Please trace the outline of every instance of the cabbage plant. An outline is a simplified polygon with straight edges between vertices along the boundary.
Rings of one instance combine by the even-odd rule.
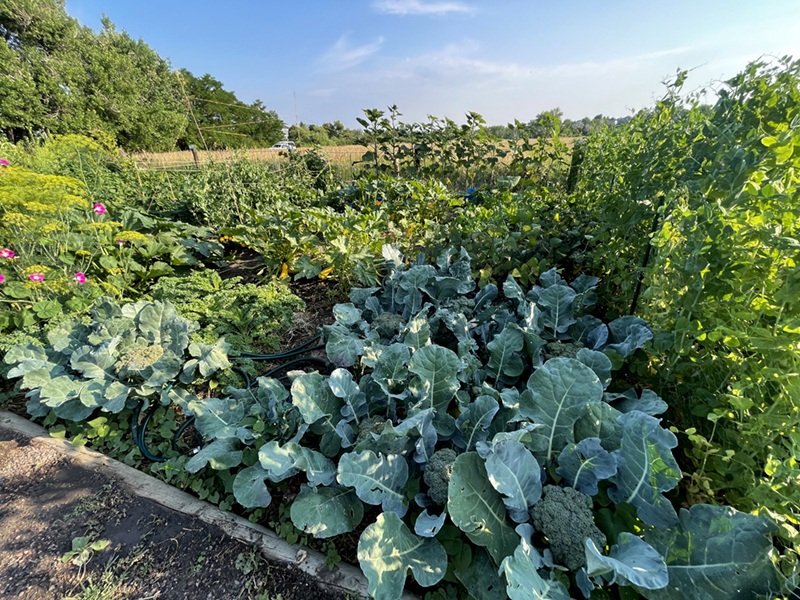
[[[387,274],[381,287],[352,289],[349,302],[334,307],[335,323],[323,328],[332,373],[290,373],[291,389],[263,376],[248,390],[228,388],[225,398],[197,398],[179,385],[161,393],[162,401],[173,401],[194,417],[206,444],[187,462],[187,469],[235,470],[232,493],[247,510],[269,506],[271,485],[296,476],[302,484],[289,512],[296,528],[321,539],[361,530],[357,556],[374,599],[395,600],[403,593],[409,571],[418,585],[426,588],[444,581],[459,582],[475,600],[531,600],[616,597],[622,587],[652,600],[743,599],[780,594],[786,584],[772,563],[774,525],[770,520],[722,506],[697,505],[677,512],[673,502],[682,474],[672,452],[678,440],[657,418],[669,408],[652,390],[639,390],[614,382],[614,373],[654,335],[645,321],[629,315],[606,323],[592,315],[598,279],[586,275],[566,283],[554,269],[541,275],[539,284],[525,291],[510,276],[500,289],[491,284],[476,290],[467,253],[447,251],[432,265],[421,258],[408,262],[390,246],[384,248]],[[204,375],[223,364],[204,349],[195,359],[168,371]],[[29,377],[34,411],[50,397]],[[41,358],[32,356],[20,362],[17,374],[29,376]],[[71,343],[68,335],[57,340],[63,350]]]

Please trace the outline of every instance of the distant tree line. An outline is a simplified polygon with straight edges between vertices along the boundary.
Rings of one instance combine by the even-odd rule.
[[[246,104],[224,89],[222,83],[208,75],[198,78],[185,70],[180,71],[182,82],[169,64],[142,40],[134,40],[125,32],[119,32],[108,18],[104,17],[100,32],[81,25],[66,13],[64,0],[0,0],[0,134],[12,142],[55,134],[103,132],[113,137],[117,144],[128,150],[162,151],[193,144],[203,148],[198,125],[207,146],[232,148],[267,146],[282,138],[282,122],[276,113],[266,110],[260,101]],[[189,115],[186,96],[195,116]]]
[[[633,117],[614,118],[600,114],[592,118],[585,117],[580,120],[563,119],[563,112],[559,107],[539,113],[536,117],[524,125],[531,138],[554,135],[557,123],[559,127],[558,135],[562,137],[581,137],[586,136],[596,129],[604,127],[612,128],[620,124],[631,121]],[[517,134],[510,126],[493,125],[485,128],[488,133],[502,139],[513,139]]]
[[[296,142],[299,146],[339,146],[356,144],[359,137],[362,133],[360,129],[348,129],[338,120],[331,123],[323,123],[323,125],[306,124],[302,122],[289,128],[288,133],[289,139]]]

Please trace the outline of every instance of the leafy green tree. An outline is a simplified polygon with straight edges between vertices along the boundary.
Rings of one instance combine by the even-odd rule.
[[[193,122],[188,123],[178,141],[179,146],[185,148],[192,144],[202,148],[204,142],[210,148],[229,148],[262,147],[270,146],[283,138],[283,122],[275,111],[268,111],[259,99],[249,105],[239,100],[233,92],[225,90],[222,83],[207,73],[198,78],[183,68],[180,73],[186,94],[191,104],[194,117],[202,132],[202,141],[197,128]]]

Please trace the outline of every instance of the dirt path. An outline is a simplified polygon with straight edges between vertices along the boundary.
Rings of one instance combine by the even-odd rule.
[[[127,493],[114,481],[78,465],[48,446],[0,427],[0,599],[57,600],[72,598],[83,600],[235,600],[344,600],[340,594],[323,591],[301,571],[266,561],[256,549],[232,539],[216,528]],[[74,539],[88,537],[91,542],[108,540],[106,548],[86,553],[90,558],[84,568],[61,558],[72,549]]]

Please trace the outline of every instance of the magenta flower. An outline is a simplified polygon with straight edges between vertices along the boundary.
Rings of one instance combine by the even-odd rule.
[[[4,283],[5,282],[5,278],[3,274],[0,274],[0,283]]]
[[[0,159],[0,165],[6,166],[10,166],[10,162],[6,161],[7,160]]]
[[[100,203],[96,203],[93,205],[93,209],[96,214],[103,214],[107,211],[104,205]]]
[[[80,272],[79,272],[75,274],[75,279],[77,283],[82,285],[86,283],[87,279],[84,273]]]
[[[40,282],[44,281],[44,274],[40,273],[33,273],[29,275],[29,279],[35,282]]]
[[[0,258],[14,258],[15,254],[12,250],[4,248],[0,248]]]
[[[117,244],[121,247],[127,242],[125,240],[121,240],[117,239],[119,240],[115,240]]]

